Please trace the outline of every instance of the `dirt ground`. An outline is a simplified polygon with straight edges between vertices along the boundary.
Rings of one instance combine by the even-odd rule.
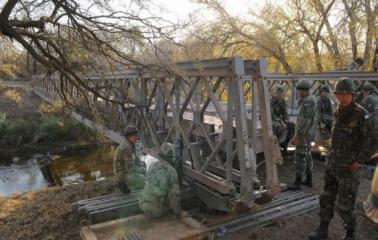
[[[306,240],[308,234],[317,228],[320,221],[318,215],[319,210],[318,210],[301,215],[289,218],[274,225],[251,232],[245,231],[229,236],[229,239],[252,240]],[[356,205],[356,213],[358,217],[357,222],[357,240],[378,240],[378,225],[366,218],[363,209],[363,204],[370,191],[371,181],[373,173],[362,169],[361,174],[359,190]],[[314,159],[314,188],[312,189],[307,188],[304,190],[319,194],[320,194],[324,184],[324,177],[325,167],[323,162],[318,159]],[[288,157],[285,161],[283,166],[279,166],[279,175],[281,182],[292,182],[294,177],[293,157]],[[345,233],[342,220],[337,213],[331,223],[329,240],[341,240]]]
[[[87,223],[72,212],[71,204],[78,200],[110,193],[116,191],[110,182],[87,182],[81,184],[50,188],[39,191],[18,196],[8,197],[0,197],[0,240],[12,240],[16,239],[23,240],[50,240],[54,239],[63,240],[80,240],[79,232],[80,226]],[[319,222],[317,210],[309,213],[284,220],[268,227],[252,231],[244,230],[235,234],[226,236],[222,239],[259,240],[302,240],[307,239],[307,234],[315,229]],[[363,170],[361,180],[357,202],[358,226],[357,231],[357,240],[378,240],[378,225],[374,224],[365,217],[362,208],[362,204],[369,192],[372,173]],[[315,193],[320,193],[323,185],[324,163],[316,160],[314,167],[314,189],[306,189]],[[342,239],[344,232],[341,218],[336,214],[330,226],[330,240],[335,240]],[[288,182],[292,180],[292,158],[286,160],[284,165],[279,168],[280,178],[282,182]]]

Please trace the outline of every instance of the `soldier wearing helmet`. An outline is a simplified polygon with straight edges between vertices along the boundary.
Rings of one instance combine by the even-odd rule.
[[[359,71],[363,65],[364,64],[364,60],[360,57],[356,57],[358,58],[355,58],[353,62],[349,65],[342,70],[353,71]]]
[[[144,176],[145,174],[145,164],[139,158],[136,154],[135,145],[138,140],[138,132],[135,126],[128,126],[124,132],[124,138],[117,148],[115,152],[113,162],[114,178],[115,182],[120,190],[124,193],[129,193],[130,189],[139,189],[143,188],[145,180]]]
[[[316,101],[315,125],[315,141],[318,142],[324,142],[324,140],[328,140],[330,137],[331,130],[333,122],[333,112],[332,103],[329,97],[329,88],[327,85],[323,84],[324,85],[321,85],[319,90],[320,94]]]
[[[287,152],[287,147],[290,140],[293,136],[295,127],[294,123],[290,122],[288,117],[287,106],[286,101],[284,97],[284,85],[277,85],[275,93],[270,99],[270,104],[272,120],[273,131],[280,143],[281,148],[283,149],[283,153],[286,154]]]
[[[378,108],[378,97],[374,92],[375,89],[374,88],[373,84],[369,82],[365,82],[362,88],[363,94],[363,98],[361,102],[361,106],[365,108],[370,114],[374,114],[377,110],[376,108]]]
[[[344,240],[351,240],[355,239],[355,233],[356,219],[354,211],[354,207],[359,181],[359,162],[367,161],[371,153],[371,149],[366,148],[370,145],[366,142],[369,138],[368,134],[369,128],[369,116],[366,110],[354,102],[355,89],[353,80],[349,78],[342,78],[337,81],[335,93],[339,103],[335,115],[335,119],[331,139],[331,148],[324,180],[325,180],[324,188],[320,198],[320,217],[321,223],[317,230],[309,235],[310,240],[328,239],[328,226],[334,214],[335,207],[344,222],[346,233]]]
[[[158,160],[152,163],[149,167],[146,176],[146,183],[139,197],[139,205],[141,210],[147,215],[153,217],[159,217],[171,211],[177,216],[181,215],[180,193],[179,188],[177,172],[173,166],[175,162],[175,150],[173,145],[169,143],[164,143],[160,148],[158,154]]]
[[[300,98],[299,103],[299,112],[297,117],[297,121],[295,129],[295,136],[291,139],[291,143],[296,146],[294,157],[295,166],[296,170],[296,174],[294,182],[287,187],[292,190],[296,190],[300,189],[302,184],[312,187],[312,168],[313,166],[311,154],[311,149],[310,129],[312,128],[316,105],[314,97],[309,94],[310,87],[310,83],[306,80],[301,80],[296,86]],[[307,179],[302,183],[302,179],[305,174]]]

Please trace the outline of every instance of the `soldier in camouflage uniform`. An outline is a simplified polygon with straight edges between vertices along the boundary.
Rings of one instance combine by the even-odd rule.
[[[335,121],[333,126],[331,148],[326,171],[324,188],[320,198],[320,217],[321,223],[317,230],[309,235],[310,240],[328,239],[328,226],[334,214],[335,203],[337,198],[338,203],[337,210],[344,222],[346,233],[344,240],[351,240],[355,239],[355,230],[356,220],[354,212],[354,205],[359,183],[359,163],[367,160],[370,149],[365,148],[370,144],[364,142],[368,139],[369,117],[367,111],[354,102],[354,98],[355,88],[353,80],[349,78],[341,78],[336,85],[335,93],[339,103],[338,107],[335,113]]]
[[[273,131],[274,135],[276,135],[282,149],[283,149],[283,153],[287,154],[287,147],[290,140],[293,136],[295,127],[294,123],[290,122],[289,121],[286,102],[284,98],[284,85],[277,85],[275,95],[271,97],[270,102],[272,121]]]
[[[124,193],[129,193],[130,189],[139,189],[143,188],[145,181],[145,176],[144,178],[146,168],[145,163],[140,160],[135,151],[135,145],[138,140],[137,130],[134,126],[130,126],[126,128],[124,134],[125,138],[116,149],[113,161],[114,175],[114,180],[120,190]]]
[[[177,172],[173,166],[175,159],[174,148],[172,144],[164,143],[159,150],[159,160],[152,163],[148,169],[146,177],[146,183],[139,197],[139,205],[142,211],[147,215],[153,217],[159,217],[171,211],[173,211],[177,216],[181,215],[180,195]]]
[[[330,138],[330,135],[333,122],[333,112],[332,103],[328,96],[329,92],[329,87],[326,85],[322,85],[320,88],[320,95],[316,102],[315,124],[316,130],[315,138],[316,142],[321,142]]]
[[[361,102],[361,106],[365,108],[370,114],[374,114],[378,105],[378,96],[374,94],[374,86],[369,82],[365,82],[362,89],[363,91],[363,98]]]
[[[294,161],[296,169],[296,176],[293,184],[289,184],[288,188],[292,190],[296,190],[300,189],[302,184],[312,187],[312,170],[313,164],[311,154],[311,141],[309,132],[313,124],[313,120],[315,112],[315,105],[316,105],[314,97],[309,95],[310,83],[306,80],[301,80],[296,87],[299,92],[300,99],[299,102],[299,112],[297,118],[297,122],[295,130],[295,136],[291,139],[291,143],[296,146],[294,157]],[[302,183],[302,179],[305,174],[307,179]]]
[[[364,203],[364,208],[366,216],[372,220],[374,222],[378,224],[378,167],[376,167],[374,176],[372,180],[371,192],[368,197],[368,198]],[[369,139],[371,140],[370,147],[372,150],[373,155],[371,156],[371,160],[378,161],[378,105],[376,105],[376,108],[373,114],[370,115],[371,124],[373,129],[369,131],[371,136]]]
[[[341,70],[352,71],[359,71],[360,69],[363,65],[364,61],[361,57],[357,57],[352,63],[343,69]]]

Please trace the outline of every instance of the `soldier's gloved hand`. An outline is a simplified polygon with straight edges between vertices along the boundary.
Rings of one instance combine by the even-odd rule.
[[[375,154],[371,156],[371,159],[375,161],[378,161],[378,152],[375,153]]]
[[[354,160],[349,166],[349,171],[352,173],[354,173],[358,171],[359,167],[358,161]]]
[[[127,184],[123,182],[119,182],[117,185],[121,192],[126,194],[130,193],[130,190]]]

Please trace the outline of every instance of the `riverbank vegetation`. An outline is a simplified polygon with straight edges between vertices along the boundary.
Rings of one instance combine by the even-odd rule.
[[[44,153],[49,152],[61,154],[63,152],[73,152],[93,147],[103,140],[99,134],[88,127],[69,117],[63,104],[54,104],[52,105],[44,103],[36,96],[32,92],[20,89],[12,88],[0,88],[0,151],[5,160],[16,156],[24,158],[36,153]]]

